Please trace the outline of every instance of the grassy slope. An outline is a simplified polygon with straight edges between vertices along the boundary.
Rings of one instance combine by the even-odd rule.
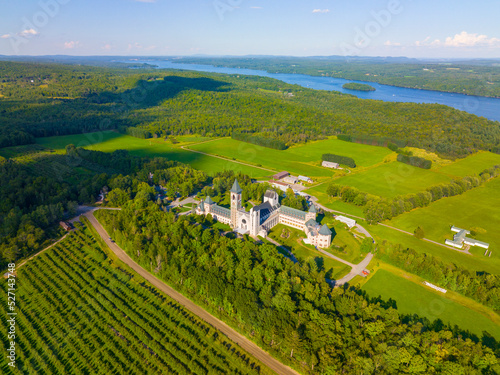
[[[379,147],[362,145],[340,141],[336,139],[330,139],[321,141],[311,142],[304,145],[298,145],[283,151],[271,149],[227,138],[223,138],[215,141],[196,145],[189,147],[192,149],[212,154],[216,154],[255,164],[259,164],[265,167],[289,171],[294,174],[306,175],[312,177],[331,177],[335,175],[335,170],[321,167],[321,158],[323,153],[335,153],[355,158],[356,162],[366,166],[381,162],[392,151]]]
[[[79,147],[84,147],[93,150],[107,152],[111,152],[118,149],[127,149],[131,154],[139,156],[159,156],[189,164],[191,164],[194,168],[202,170],[210,174],[229,169],[238,172],[240,171],[249,175],[254,178],[264,178],[273,173],[264,170],[235,163],[230,160],[224,160],[187,151],[180,148],[180,145],[185,145],[195,142],[208,140],[208,138],[187,136],[176,138],[180,142],[177,146],[159,139],[153,140],[148,140],[136,138],[110,131],[55,137],[37,138],[37,145],[46,149],[51,149],[62,153],[66,145],[73,144]],[[33,146],[22,146],[18,147],[2,149],[2,155],[13,157],[29,150]]]
[[[379,269],[366,283],[363,288],[369,295],[374,297],[379,296],[386,300],[391,298],[396,301],[397,305],[399,311],[406,314],[416,314],[426,317],[432,321],[436,319],[440,319],[446,324],[458,325],[461,328],[469,330],[480,337],[483,331],[487,331],[497,339],[500,339],[500,326],[496,324],[485,316],[454,301],[447,298],[442,294],[425,287],[400,276],[394,274],[384,269]]]
[[[408,165],[398,162],[390,162],[371,169],[343,177],[333,182],[343,185],[353,186],[362,191],[376,195],[386,197],[393,197],[421,191],[430,186],[450,181],[450,177],[430,171]]]

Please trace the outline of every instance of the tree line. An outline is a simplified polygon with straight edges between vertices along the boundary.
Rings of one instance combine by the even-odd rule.
[[[233,139],[253,144],[274,149],[280,150],[284,150],[288,148],[285,142],[281,141],[281,140],[249,134],[247,133],[241,133],[233,133],[231,136]]]
[[[484,272],[476,272],[472,273],[468,270],[456,264],[445,263],[432,255],[418,252],[410,248],[406,248],[401,245],[392,245],[390,246],[382,246],[379,250],[379,256],[385,261],[397,267],[422,277],[442,287],[456,292],[473,299],[486,306],[490,307],[498,313],[500,312],[500,277],[495,275]]]
[[[421,157],[415,156],[410,156],[404,155],[400,153],[397,157],[397,161],[423,169],[430,169],[432,165],[432,161]]]

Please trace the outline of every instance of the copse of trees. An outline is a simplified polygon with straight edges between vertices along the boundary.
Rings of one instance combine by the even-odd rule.
[[[287,149],[287,145],[282,141],[253,134],[245,133],[233,133],[231,137],[236,140],[237,140],[257,145],[270,148],[279,150],[283,150]]]
[[[197,224],[195,218],[178,217],[161,211],[155,203],[139,198],[124,205],[121,211],[108,212],[98,211],[97,217],[116,241],[138,263],[241,332],[281,360],[305,373],[333,373],[341,371],[347,374],[374,372],[381,374],[404,373],[410,367],[413,373],[430,374],[449,371],[475,373],[496,371],[497,362],[494,351],[481,344],[477,337],[416,317],[403,316],[387,304],[378,302],[347,288],[332,289],[325,281],[325,272],[313,260],[303,263],[294,263],[279,253],[274,246],[225,237],[217,230]],[[434,347],[446,348],[436,360]],[[167,259],[159,269],[158,259]],[[496,350],[495,340],[488,343]]]
[[[432,165],[432,161],[427,159],[415,156],[409,156],[401,154],[398,154],[397,159],[397,161],[423,169],[430,169]]]
[[[430,203],[446,197],[450,197],[462,194],[467,191],[483,184],[487,181],[500,175],[500,166],[496,166],[485,170],[478,176],[466,176],[460,179],[454,180],[447,184],[443,184],[432,186],[421,192],[396,197],[392,199],[375,196],[361,191],[354,187],[346,186],[333,183],[327,187],[327,194],[332,197],[338,197],[344,202],[364,207],[364,212],[366,220],[371,223],[375,223],[391,219],[405,212],[408,212],[416,208],[427,207]]]
[[[349,157],[328,153],[322,155],[322,160],[324,161],[335,162],[353,168],[357,167],[356,166],[355,160]]]

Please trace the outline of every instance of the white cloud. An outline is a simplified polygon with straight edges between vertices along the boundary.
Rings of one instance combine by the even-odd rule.
[[[458,47],[488,46],[500,44],[500,39],[496,38],[489,38],[485,35],[478,35],[477,33],[471,34],[463,31],[459,34],[455,34],[454,38],[450,37],[447,37],[444,43],[445,46]]]
[[[254,9],[262,9],[262,7],[258,6],[252,6],[249,8]]]
[[[110,44],[106,44],[102,46],[101,49],[106,50],[111,50],[112,46]]]
[[[388,40],[385,43],[384,41],[384,45],[387,46],[401,46],[401,43],[397,42],[392,42]]]
[[[452,37],[447,37],[443,43],[439,38],[432,41],[430,35],[422,41],[416,41],[414,46],[420,47],[424,46],[447,47],[481,47],[496,46],[500,46],[500,39],[494,37],[490,38],[485,35],[480,35],[476,33],[471,34],[464,31],[459,34],[456,34]]]
[[[65,42],[64,44],[64,48],[67,49],[72,49],[78,46],[80,42],[78,41],[68,41],[70,42]]]
[[[13,37],[9,34],[3,34],[5,35],[1,35],[0,38],[3,39],[7,39]]]
[[[314,13],[328,13],[331,11],[328,9],[315,9],[311,12]]]
[[[18,35],[24,37],[28,37],[35,36],[39,34],[39,32],[34,29],[30,28],[32,29],[27,29],[20,32]]]

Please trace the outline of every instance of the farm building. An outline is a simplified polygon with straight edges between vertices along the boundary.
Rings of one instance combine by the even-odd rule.
[[[322,166],[328,168],[339,169],[340,166],[339,163],[331,162],[327,161],[323,161],[322,164]]]
[[[313,181],[312,179],[306,176],[304,176],[300,175],[299,177],[298,175],[298,179],[301,181],[308,182],[308,183],[312,183]]]
[[[335,219],[339,221],[344,223],[350,228],[354,227],[356,225],[356,221],[353,219],[351,219],[341,215],[337,215],[336,217],[335,215]]]
[[[289,172],[283,171],[281,172],[280,172],[272,176],[273,179],[275,180],[279,180],[289,176],[290,175]]]
[[[446,239],[444,244],[457,248],[462,249],[464,245],[474,246],[478,246],[487,249],[488,249],[490,244],[466,237],[466,235],[470,234],[470,231],[453,226],[452,226],[450,230],[457,233],[454,236],[453,240]]]
[[[281,190],[284,192],[286,192],[289,187],[290,189],[290,185],[277,181],[270,180],[268,181],[271,185],[272,186]]]
[[[284,178],[283,181],[290,184],[294,184],[298,183],[299,180],[298,179],[296,176],[291,176],[291,175],[289,176]]]

